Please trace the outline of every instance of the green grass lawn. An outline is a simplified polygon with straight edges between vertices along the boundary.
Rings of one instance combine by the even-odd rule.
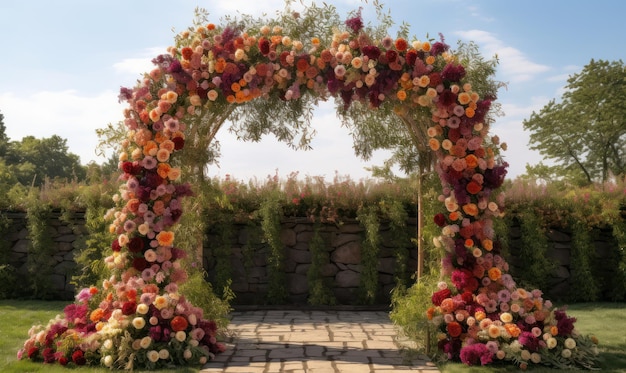
[[[63,372],[67,373],[68,369],[57,365],[47,365],[25,361],[16,361],[16,353],[27,337],[27,332],[32,325],[46,323],[62,311],[67,302],[27,301],[4,300],[0,302],[0,372],[39,372],[54,373]],[[576,327],[583,334],[595,334],[600,341],[601,372],[619,372],[626,373],[626,303],[589,303],[572,305],[568,309],[568,314],[578,319]],[[449,363],[438,367],[444,373],[481,373],[514,372],[519,370],[514,367],[468,367],[462,364],[455,364]],[[72,369],[78,371],[102,373],[111,372],[108,368],[86,368]],[[534,372],[557,372],[553,369],[540,368],[530,370]],[[192,368],[176,370],[190,373],[199,371]]]

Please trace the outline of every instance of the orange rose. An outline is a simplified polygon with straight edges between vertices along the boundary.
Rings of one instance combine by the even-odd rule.
[[[450,299],[452,298],[447,298],[442,301],[440,306],[441,310],[445,313],[451,313],[456,309],[454,300]]]
[[[482,189],[482,185],[481,185],[475,181],[472,180],[472,181],[467,184],[466,189],[468,193],[473,194],[478,194]]]
[[[166,163],[159,163],[157,170],[157,173],[161,178],[166,179],[171,169],[170,165]]]
[[[500,279],[502,275],[502,274],[500,269],[496,267],[491,267],[493,268],[489,269],[488,274],[489,278],[493,281],[496,281]]]
[[[462,330],[461,326],[458,322],[454,321],[449,323],[448,323],[446,327],[447,330],[449,335],[454,338],[460,336],[462,332]]]
[[[471,154],[467,156],[466,155],[465,160],[467,165],[467,169],[468,168],[472,169],[477,167],[478,165],[478,161],[477,157],[473,154]]]
[[[171,320],[170,324],[172,328],[172,330],[176,332],[179,331],[183,331],[187,328],[188,324],[187,320],[182,316],[176,316]]]
[[[472,216],[477,216],[478,214],[478,208],[475,203],[471,203],[463,206],[462,208],[465,213],[466,214]]]
[[[516,338],[521,334],[521,331],[517,325],[508,323],[504,325],[504,327],[506,331],[511,337]]]
[[[90,320],[93,322],[97,322],[102,320],[104,316],[104,312],[102,309],[98,308],[97,308],[93,310],[90,315]]]
[[[174,238],[174,233],[169,231],[162,231],[157,234],[156,238],[160,246],[170,246],[173,244]]]
[[[406,50],[408,47],[408,42],[404,39],[402,38],[398,38],[395,42],[395,46],[397,50],[401,52]]]

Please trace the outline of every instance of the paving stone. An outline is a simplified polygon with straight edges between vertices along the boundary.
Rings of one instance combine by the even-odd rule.
[[[406,371],[435,373],[439,372],[436,366],[424,355],[405,355],[401,349],[414,347],[415,343],[400,334],[397,327],[390,322],[388,312],[354,311],[258,310],[256,311],[236,311],[231,314],[227,350],[205,365],[200,373],[214,373],[218,372],[231,373],[290,373],[294,372],[317,373],[339,373],[343,372],[358,373],[389,373],[393,371]]]

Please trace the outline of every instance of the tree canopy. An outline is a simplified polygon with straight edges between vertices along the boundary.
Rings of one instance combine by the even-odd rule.
[[[4,123],[4,115],[0,112],[0,184],[7,188],[17,184],[39,186],[47,179],[84,180],[86,176],[86,168],[80,164],[79,156],[68,151],[67,140],[57,135],[46,138],[37,138],[33,136],[27,136],[19,141],[11,141],[6,133],[6,127]]]
[[[579,73],[569,77],[561,102],[553,99],[537,113],[533,112],[529,118],[523,122],[524,128],[531,132],[530,139],[531,149],[538,150],[546,159],[554,162],[556,166],[548,168],[544,165],[528,169],[532,173],[535,169],[543,174],[547,172],[585,184],[608,181],[612,177],[620,179],[626,175],[626,68],[621,60],[612,62],[601,60],[596,61],[592,59]]]

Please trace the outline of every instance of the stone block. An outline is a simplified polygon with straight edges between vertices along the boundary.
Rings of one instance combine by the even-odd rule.
[[[302,274],[306,276],[311,265],[309,264],[298,264],[294,272],[297,274]]]
[[[290,249],[287,253],[287,257],[295,262],[300,264],[303,263],[311,263],[311,252],[309,251],[304,251],[300,250]]]
[[[570,242],[572,237],[568,234],[557,230],[551,229],[548,233],[548,239],[553,242]]]
[[[74,248],[72,242],[58,242],[57,244],[57,248],[59,252],[72,252]]]
[[[339,269],[336,265],[331,263],[326,263],[328,264],[323,265],[320,271],[320,274],[325,277],[335,276],[339,270]]]
[[[308,285],[307,276],[303,274],[287,274],[288,289],[290,294],[302,294],[307,293],[309,288]]]
[[[309,251],[309,243],[307,242],[302,242],[298,241],[293,247],[293,249],[298,250],[305,251]]]
[[[380,258],[378,262],[377,269],[379,272],[387,274],[394,274],[395,272],[395,258]]]
[[[359,233],[363,231],[363,228],[357,223],[347,223],[343,225],[339,228],[340,232],[345,234],[346,233]]]
[[[24,239],[19,239],[15,244],[12,249],[13,252],[24,253],[28,253],[28,249],[30,244],[30,240]]]
[[[331,259],[333,262],[347,264],[357,264],[361,262],[360,244],[354,241],[351,241],[339,247],[333,251],[331,255]]]
[[[289,258],[287,258],[284,262],[284,271],[287,273],[294,273],[296,268],[297,264],[295,261]]]
[[[298,232],[296,236],[296,241],[300,243],[307,243],[311,241],[314,235],[314,232],[310,231],[301,231],[303,232]]]
[[[361,236],[357,234],[340,234],[342,235],[337,235],[332,239],[331,244],[334,247],[339,247],[351,242],[360,242],[361,240]]]
[[[289,229],[282,229],[280,233],[280,238],[282,243],[286,246],[294,246],[296,243],[296,234],[293,230]]]
[[[343,288],[358,287],[360,283],[360,275],[356,272],[349,270],[340,271],[336,274],[335,279],[336,287]]]

